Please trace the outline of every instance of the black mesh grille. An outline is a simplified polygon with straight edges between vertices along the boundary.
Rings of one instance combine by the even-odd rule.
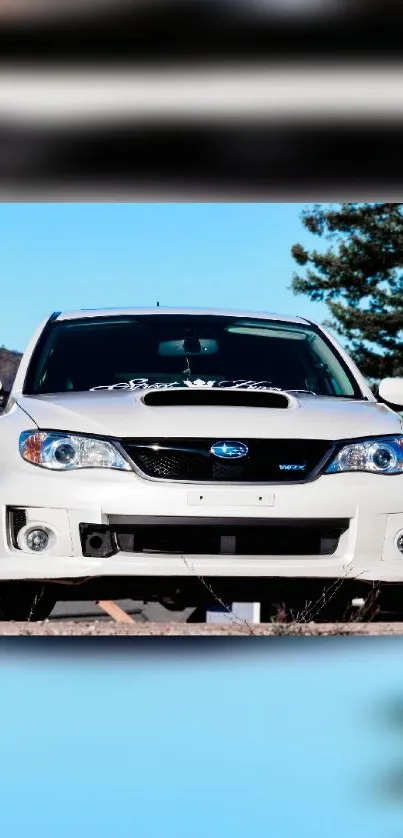
[[[27,521],[25,509],[11,509],[9,515],[10,513],[10,529],[11,539],[14,547],[18,547],[17,537],[21,529],[25,526]]]
[[[333,450],[333,443],[327,441],[305,440],[242,440],[248,447],[248,455],[240,459],[221,459],[211,454],[211,447],[219,440],[215,439],[199,439],[185,440],[161,439],[159,440],[122,440],[122,445],[138,468],[147,476],[158,479],[179,480],[194,482],[299,482],[312,479],[320,467],[330,456]]]

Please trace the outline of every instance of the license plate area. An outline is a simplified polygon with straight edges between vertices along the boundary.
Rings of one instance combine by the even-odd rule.
[[[187,502],[189,506],[204,507],[273,507],[275,503],[275,496],[273,492],[260,491],[236,490],[226,489],[221,491],[213,490],[204,490],[188,492]]]

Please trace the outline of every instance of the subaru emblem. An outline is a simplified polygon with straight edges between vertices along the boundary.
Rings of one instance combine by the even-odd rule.
[[[226,459],[239,459],[247,456],[248,452],[248,447],[243,443],[235,441],[224,441],[215,443],[211,448],[209,452],[217,458]]]

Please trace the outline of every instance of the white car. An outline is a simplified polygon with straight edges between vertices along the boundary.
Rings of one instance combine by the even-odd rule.
[[[303,600],[314,600],[324,588],[338,590],[342,581],[351,582],[362,597],[376,583],[403,583],[403,429],[397,410],[403,409],[403,379],[384,379],[378,400],[348,355],[325,329],[305,319],[248,312],[157,308],[78,311],[54,314],[41,325],[24,354],[10,394],[3,394],[5,407],[1,416],[0,549],[0,610],[2,619],[44,619],[58,599],[86,597],[154,599],[176,608],[205,603],[215,596],[229,603],[240,600],[272,603],[288,588]]]

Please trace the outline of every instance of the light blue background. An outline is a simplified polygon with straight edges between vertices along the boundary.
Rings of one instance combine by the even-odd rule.
[[[48,640],[49,655],[35,641],[1,643],[1,834],[15,838],[34,836],[139,836],[149,838],[165,835],[182,838],[266,836],[324,838],[399,838],[402,834],[403,801],[388,801],[384,795],[384,779],[403,763],[402,739],[387,722],[387,705],[403,698],[402,639],[290,639],[230,641],[225,645],[213,638],[208,642],[154,643],[94,642]]]
[[[247,308],[308,316],[321,321],[327,312],[324,305],[312,303],[304,297],[296,297],[289,288],[295,264],[290,252],[293,244],[300,241],[308,246],[321,246],[321,242],[306,232],[300,218],[304,204],[286,203],[154,203],[48,204],[1,203],[0,208],[1,346],[22,351],[38,324],[51,311],[85,307],[154,306],[158,300],[164,306],[207,306]]]

